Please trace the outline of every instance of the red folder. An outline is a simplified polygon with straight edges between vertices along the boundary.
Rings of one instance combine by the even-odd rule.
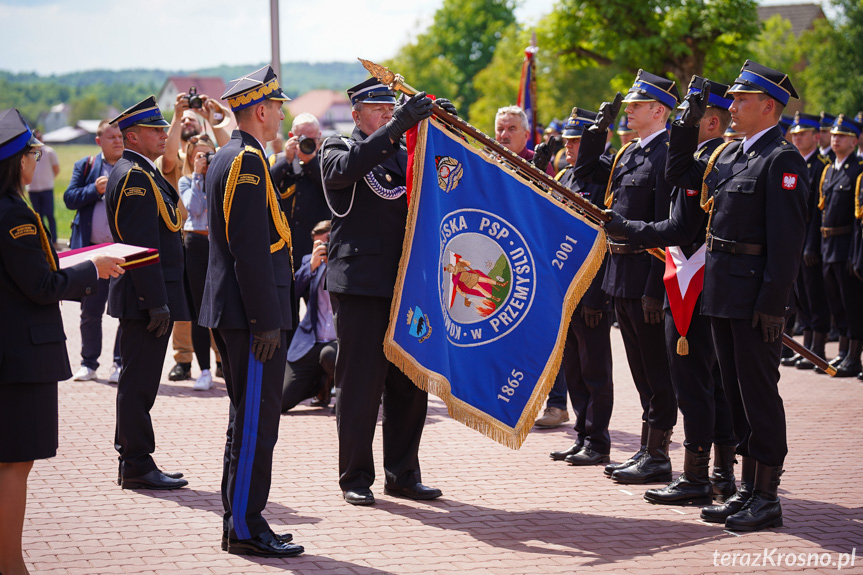
[[[90,259],[94,255],[101,254],[124,258],[125,262],[119,265],[127,270],[141,267],[159,262],[159,253],[157,249],[118,243],[104,243],[62,252],[58,254],[61,269],[67,268]]]

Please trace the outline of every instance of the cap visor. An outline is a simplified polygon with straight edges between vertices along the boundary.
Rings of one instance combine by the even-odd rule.
[[[629,92],[624,98],[622,102],[628,103],[632,102],[651,101],[656,101],[656,99],[648,96],[633,92]]]
[[[36,138],[37,137],[31,135],[30,139],[28,140],[27,145],[31,147],[39,147],[45,145],[40,141]]]

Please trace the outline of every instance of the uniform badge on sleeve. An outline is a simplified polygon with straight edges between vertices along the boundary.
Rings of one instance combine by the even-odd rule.
[[[32,224],[25,224],[13,228],[9,230],[10,233],[13,239],[18,239],[24,236],[33,235],[37,234],[36,226]]]
[[[146,189],[139,187],[133,187],[131,188],[124,188],[123,192],[125,196],[146,196]]]
[[[782,181],[782,187],[787,190],[791,190],[796,189],[798,176],[795,174],[784,173]]]
[[[258,185],[260,179],[258,176],[251,174],[241,174],[237,181],[237,185],[244,184]]]

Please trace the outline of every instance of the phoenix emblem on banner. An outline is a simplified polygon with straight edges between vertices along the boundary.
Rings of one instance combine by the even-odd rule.
[[[435,161],[438,178],[438,183],[441,189],[448,193],[456,188],[464,175],[463,167],[458,161],[451,157],[447,156],[436,156]]]

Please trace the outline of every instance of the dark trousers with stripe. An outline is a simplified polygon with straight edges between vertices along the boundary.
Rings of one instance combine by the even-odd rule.
[[[753,329],[749,319],[732,319],[712,317],[711,323],[715,346],[726,394],[731,408],[735,434],[739,442],[737,452],[770,466],[781,466],[787,453],[786,422],[783,402],[778,390],[780,353],[782,345],[781,338],[768,344],[763,341],[760,325]]]
[[[410,486],[421,481],[418,451],[427,412],[427,393],[418,388],[394,365],[384,356],[383,343],[388,324],[391,298],[331,293],[339,345],[335,370],[336,386],[341,390],[336,408],[339,443],[339,482],[342,490],[372,486],[375,478],[375,468],[372,446],[379,408],[383,401],[383,444],[386,485]]]
[[[271,482],[273,452],[278,436],[282,385],[286,362],[287,349],[285,331],[281,335],[281,345],[271,359],[264,363],[257,361],[251,351],[252,336],[250,331],[219,328],[215,340],[220,353],[230,404],[221,489],[224,512],[223,526],[231,538],[242,539],[252,538],[268,530],[269,526],[261,514],[267,503]]]
[[[120,453],[121,472],[124,477],[131,478],[146,474],[155,469],[156,465],[151,455],[155,450],[155,440],[150,411],[154,404],[160,384],[163,365],[171,331],[159,338],[146,329],[150,320],[120,319],[120,344],[122,369],[118,384],[116,403],[115,449]]]
[[[575,428],[579,439],[583,439],[586,445],[599,454],[610,454],[610,437],[608,429],[613,407],[612,356],[610,338],[610,319],[608,313],[604,313],[598,327],[590,328],[586,326],[578,307],[572,316],[565,344],[561,371],[565,373],[566,384],[576,417]]]
[[[632,376],[638,392],[643,411],[642,419],[655,429],[665,431],[673,428],[677,419],[677,403],[672,384],[666,348],[663,322],[656,324],[646,324],[640,299],[614,297],[614,306]]]
[[[716,358],[710,318],[699,314],[700,300],[696,304],[687,334],[689,353],[683,356],[677,354],[677,342],[680,336],[670,310],[666,310],[665,331],[672,380],[680,411],[683,417],[684,437],[683,445],[690,451],[709,453],[713,443],[720,445],[736,445],[733,429],[731,411],[723,388],[721,375]]]

